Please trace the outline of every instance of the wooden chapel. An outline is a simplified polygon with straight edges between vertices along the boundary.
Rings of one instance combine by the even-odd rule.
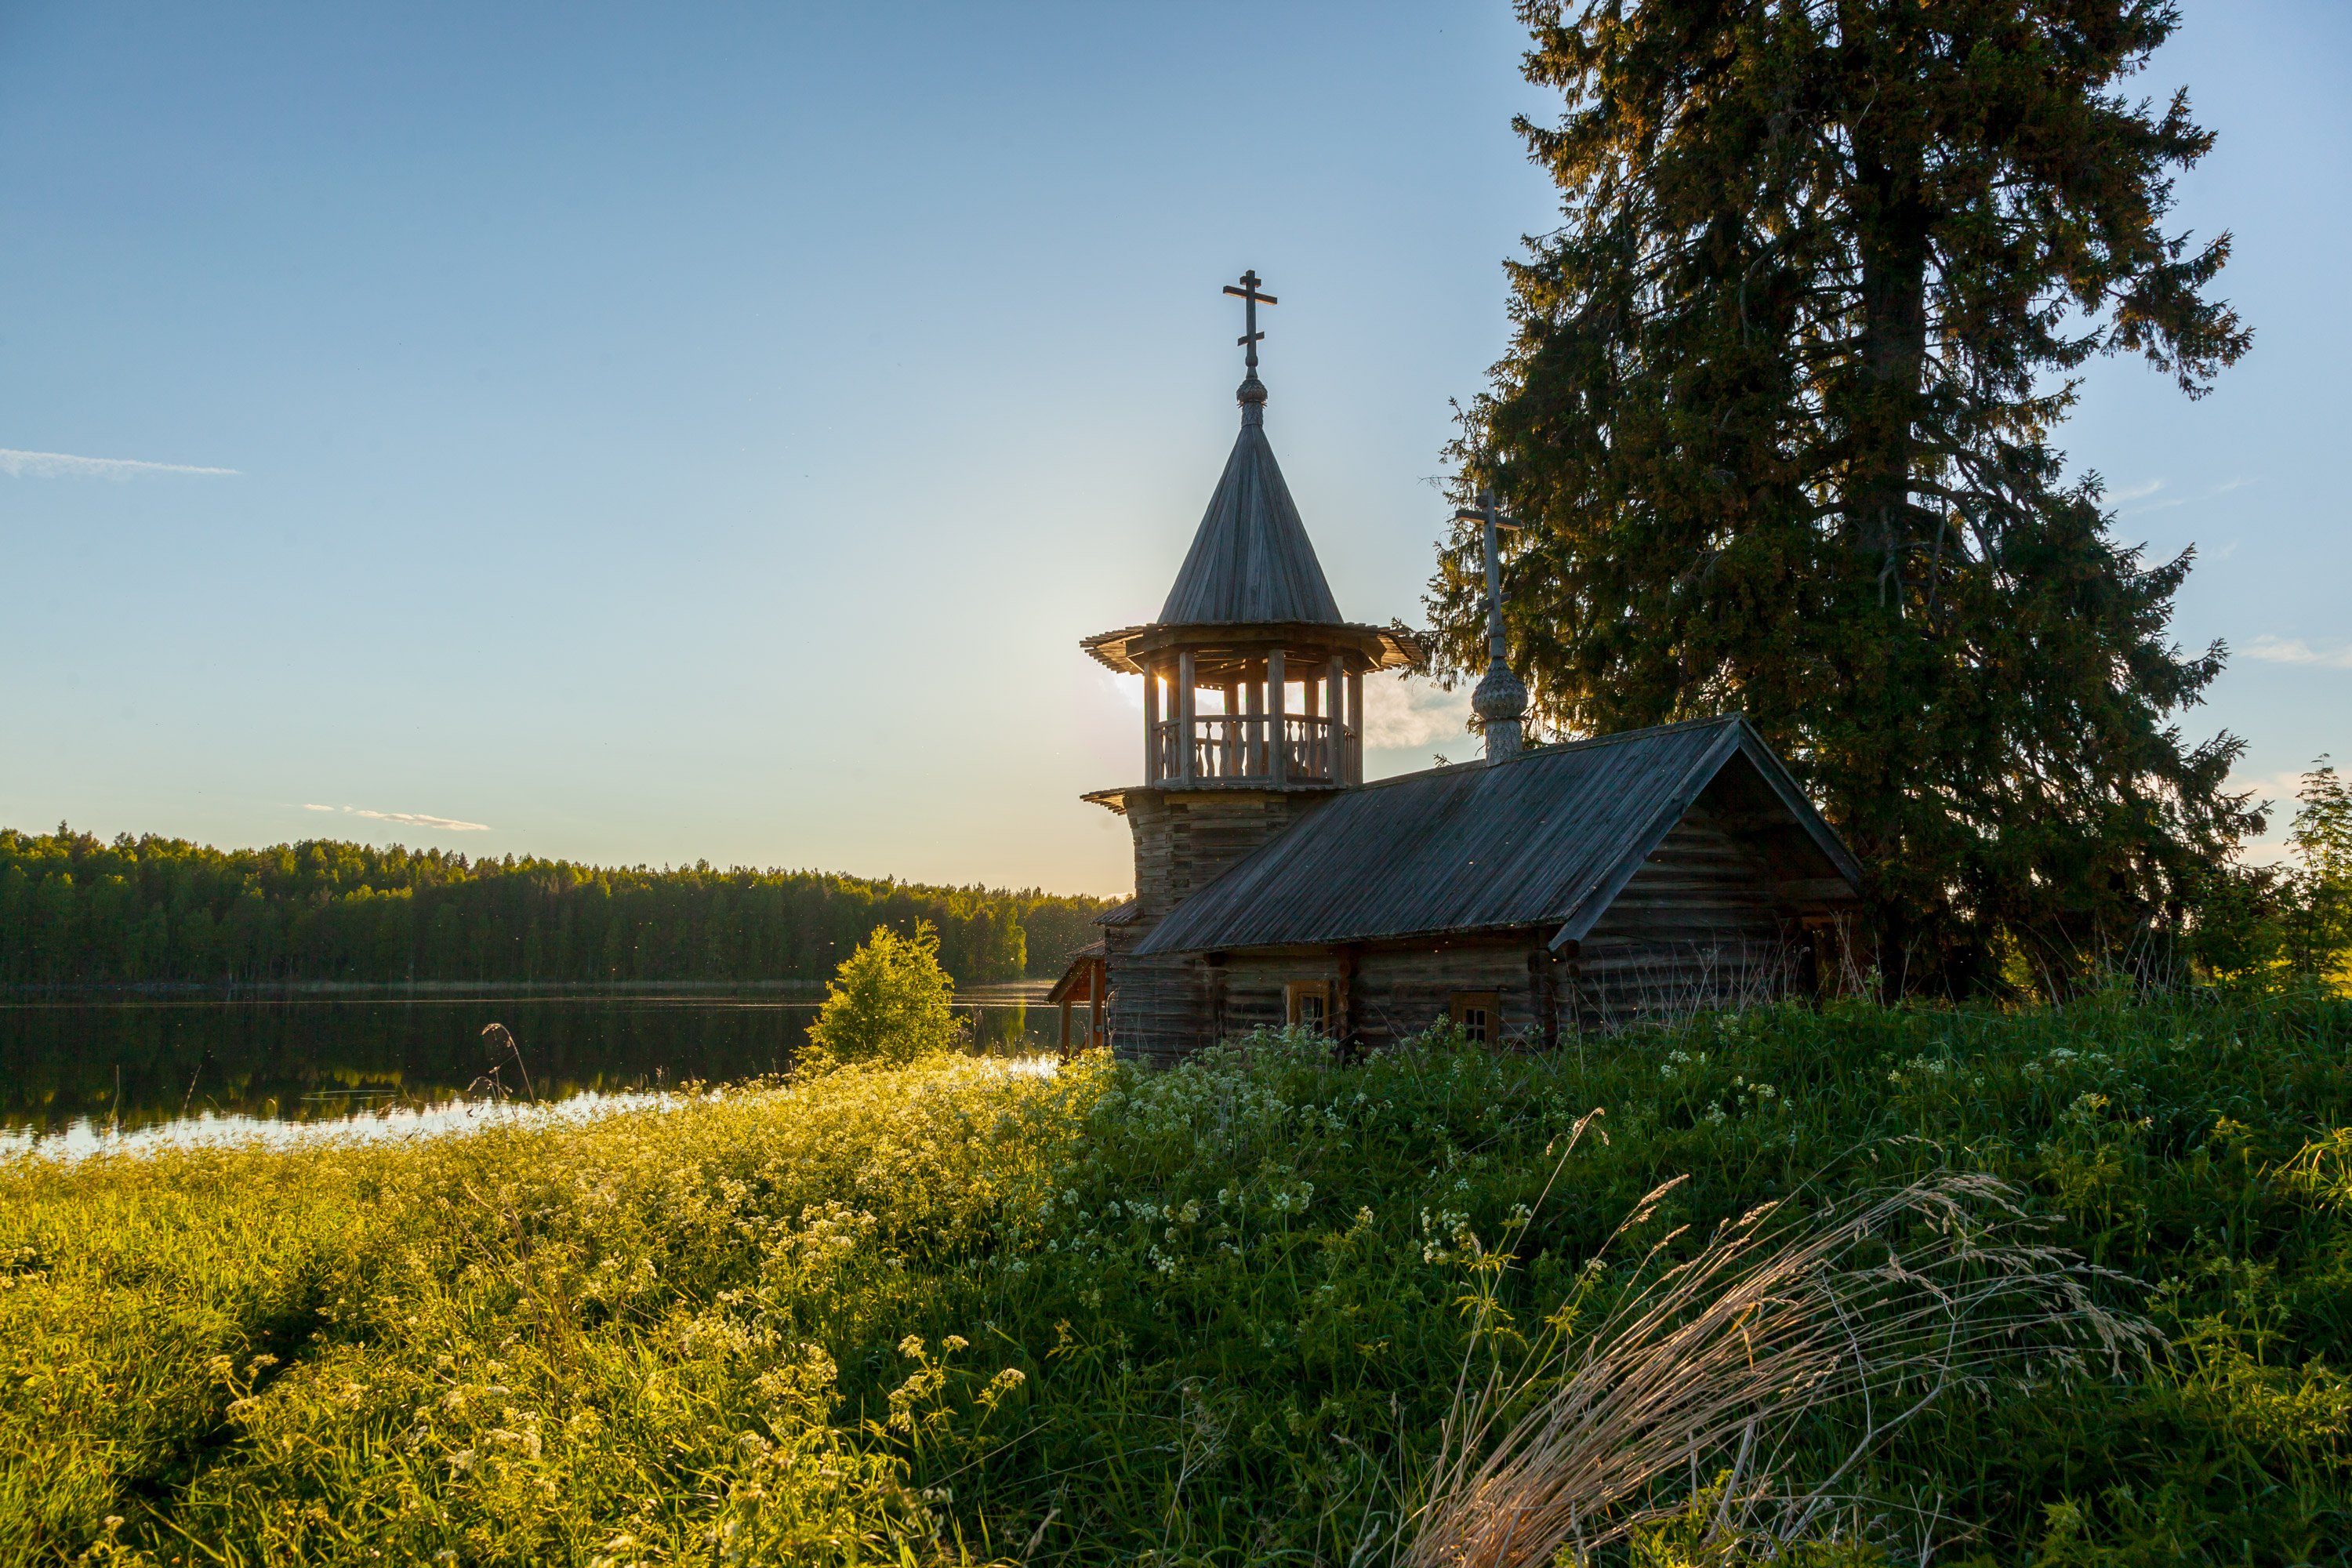
[[[1571,1032],[1819,985],[1830,935],[1859,902],[1860,868],[1750,724],[1735,715],[1551,745],[1520,744],[1528,693],[1509,669],[1501,626],[1496,512],[1485,507],[1491,663],[1473,698],[1486,742],[1484,759],[1366,784],[1363,773],[1365,678],[1415,666],[1423,655],[1412,631],[1347,621],[1339,608],[1264,430],[1267,390],[1257,375],[1259,279],[1250,272],[1234,288],[1246,308],[1240,433],[1158,618],[1084,640],[1094,659],[1144,681],[1141,783],[1086,795],[1129,819],[1135,848],[1135,897],[1100,918],[1104,937],[1075,955],[1047,1000],[1060,1009],[1064,1044],[1108,1044],[1121,1055],[1164,1061],[1252,1027],[1295,1025],[1374,1047],[1450,1019],[1475,1039],[1549,1044]]]

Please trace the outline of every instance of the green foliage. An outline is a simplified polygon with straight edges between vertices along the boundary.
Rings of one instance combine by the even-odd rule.
[[[2305,775],[2297,794],[2299,804],[2288,841],[2295,858],[2285,877],[2283,894],[2285,954],[2291,966],[2299,973],[2334,980],[2347,979],[2347,961],[2352,961],[2352,791],[2323,756]]]
[[[1057,973],[1074,926],[1086,926],[1108,900],[863,879],[812,871],[594,867],[513,856],[470,860],[461,854],[320,840],[233,852],[152,836],[106,842],[60,827],[50,836],[0,829],[0,984],[334,981],[496,981],[556,983],[824,979],[863,932],[880,921],[905,931],[926,921],[939,931],[941,962],[964,983],[1020,979],[1029,969],[1028,923],[1049,931],[1038,972]]]
[[[878,925],[865,943],[843,962],[814,1023],[800,1064],[804,1071],[822,1072],[856,1064],[902,1066],[955,1047],[961,1029],[952,1012],[953,982],[939,963],[939,936],[927,921],[908,937]]]
[[[2323,755],[2303,777],[2288,843],[2289,858],[2276,867],[2241,867],[2215,884],[2197,916],[2189,950],[2204,970],[2241,989],[2315,984],[2340,989],[2352,983],[2352,792]]]
[[[1792,1550],[1768,1558],[1727,1549],[1717,1530],[1726,1482],[1721,1477],[1716,1483],[1693,1494],[1682,1513],[1636,1534],[1628,1555],[1629,1568],[1740,1568],[1768,1561],[1787,1568],[1889,1568],[1885,1552],[1867,1540],[1841,1531],[1820,1540],[1799,1542]],[[1572,1562],[1560,1568],[1577,1568]]]
[[[1028,975],[1059,979],[1076,952],[1099,939],[1102,933],[1095,920],[1111,907],[1114,900],[1045,893],[1031,888],[1010,895],[1025,938]]]
[[[2141,353],[2196,395],[2250,341],[2234,314],[2205,294],[2228,256],[2228,236],[2197,246],[2165,226],[2173,177],[2210,145],[2178,96],[2158,113],[2122,90],[2178,21],[2162,0],[1893,0],[1706,5],[1677,0],[1522,0],[1533,40],[1525,72],[1567,101],[1557,125],[1520,127],[1565,195],[1564,222],[1512,270],[1517,340],[1456,449],[1473,478],[1491,477],[1524,524],[1506,573],[1512,646],[1540,719],[1566,731],[1604,731],[1738,709],[1758,722],[1868,867],[1884,973],[1906,991],[1949,995],[1997,984],[2005,951],[2065,990],[2203,900],[2260,816],[2224,785],[2239,742],[2184,742],[2174,723],[2221,668],[2221,646],[2184,658],[2167,631],[2189,556],[2152,564],[2114,537],[2096,477],[2071,484],[2048,437],[2074,399],[2074,373],[2096,353]],[[1458,534],[1430,592],[1444,663],[1462,669],[1484,660],[1475,544]]]
[[[1642,1195],[1669,1174],[1690,1176],[1618,1248],[1630,1260],[1686,1225],[1678,1249],[1768,1197],[1801,1208],[1948,1166],[1990,1172],[2031,1190],[2053,1240],[2118,1271],[2114,1302],[2150,1315],[2174,1344],[2155,1365],[1954,1391],[1865,1470],[1848,1476],[1847,1542],[1799,1562],[1950,1562],[2135,1564],[2345,1562],[2352,1509],[2352,1005],[2305,994],[2259,1003],[2088,1003],[2039,1013],[1775,1009],[1532,1057],[1431,1044],[1343,1064],[1308,1037],[1260,1036],[1155,1074],[1089,1058],[1058,1069],[962,1058],[685,1097],[667,1110],[576,1122],[504,1112],[470,1134],[395,1146],[254,1147],[0,1163],[0,1563],[58,1562],[104,1545],[124,1561],[575,1563],[752,1562],[1376,1563],[1390,1558],[1452,1395],[1475,1309],[1496,1342],[1547,1318],[1597,1323],[1626,1276],[1582,1268]],[[1643,1543],[1652,1563],[1704,1562],[1703,1507]],[[1575,1121],[1605,1107],[1524,1229]]]

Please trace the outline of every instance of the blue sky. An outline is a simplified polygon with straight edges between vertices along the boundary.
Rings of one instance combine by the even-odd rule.
[[[1450,416],[1505,344],[1502,259],[1556,210],[1507,121],[1548,103],[1515,74],[1520,39],[1504,5],[264,7],[12,5],[0,16],[0,449],[106,461],[0,457],[0,824],[176,833],[231,845],[322,835],[621,861],[751,863],[1115,892],[1131,879],[1125,826],[1076,795],[1132,780],[1140,747],[1134,698],[1077,653],[1076,639],[1155,611],[1232,440],[1238,323],[1217,287],[1251,265],[1269,280],[1269,428],[1342,606],[1355,619],[1415,619],[1446,509],[1432,486]],[[2127,540],[2200,552],[2177,631],[2237,650],[2189,732],[2229,727],[2251,742],[2243,776],[2275,795],[2315,752],[2352,753],[2352,550],[2338,478],[2349,330],[2337,300],[2352,181],[2352,12],[2334,4],[2195,1],[2147,86],[2187,80],[2220,146],[2180,186],[2180,223],[2239,237],[2223,288],[2258,330],[2254,353],[2197,405],[2136,363],[2100,365],[2062,443],[2113,489]],[[1379,772],[1468,752],[1452,700],[1400,689],[1381,694]]]

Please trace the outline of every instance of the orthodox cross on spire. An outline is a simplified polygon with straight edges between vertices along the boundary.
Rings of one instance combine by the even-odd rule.
[[[1265,389],[1257,378],[1258,362],[1256,345],[1265,335],[1256,326],[1256,309],[1260,302],[1270,306],[1278,303],[1276,297],[1260,291],[1261,280],[1252,268],[1243,273],[1238,285],[1225,285],[1223,293],[1244,300],[1245,306],[1245,331],[1236,343],[1245,348],[1245,379],[1237,394],[1238,399],[1246,406],[1263,405],[1265,400]]]
[[[1473,709],[1482,721],[1487,762],[1499,762],[1517,753],[1523,745],[1523,720],[1529,701],[1525,685],[1508,668],[1507,637],[1503,613],[1499,531],[1519,526],[1500,511],[1492,489],[1482,487],[1476,496],[1477,506],[1457,510],[1456,521],[1480,523],[1486,587],[1489,659],[1487,670],[1473,692]]]

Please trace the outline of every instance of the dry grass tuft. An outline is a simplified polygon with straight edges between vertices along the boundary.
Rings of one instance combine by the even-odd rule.
[[[2156,1340],[2148,1324],[2098,1305],[2089,1288],[2106,1272],[2038,1240],[2014,1189],[1986,1174],[1939,1173],[1894,1191],[1864,1194],[1801,1222],[1767,1205],[1725,1225],[1695,1258],[1664,1265],[1678,1229],[1650,1248],[1620,1301],[1589,1331],[1577,1329],[1578,1306],[1604,1280],[1603,1257],[1588,1265],[1580,1289],[1513,1373],[1458,1387],[1428,1494],[1404,1561],[1414,1568],[1509,1568],[1573,1559],[1689,1516],[1696,1499],[1712,1509],[1698,1545],[1709,1552],[1768,1554],[1832,1530],[1843,1479],[1891,1435],[1949,1391],[2032,1381],[2079,1365],[2095,1353],[2114,1366],[2143,1357]],[[1801,1488],[1782,1467],[1800,1449],[1845,1457]],[[1679,1178],[1653,1190],[1610,1240],[1645,1222]]]

